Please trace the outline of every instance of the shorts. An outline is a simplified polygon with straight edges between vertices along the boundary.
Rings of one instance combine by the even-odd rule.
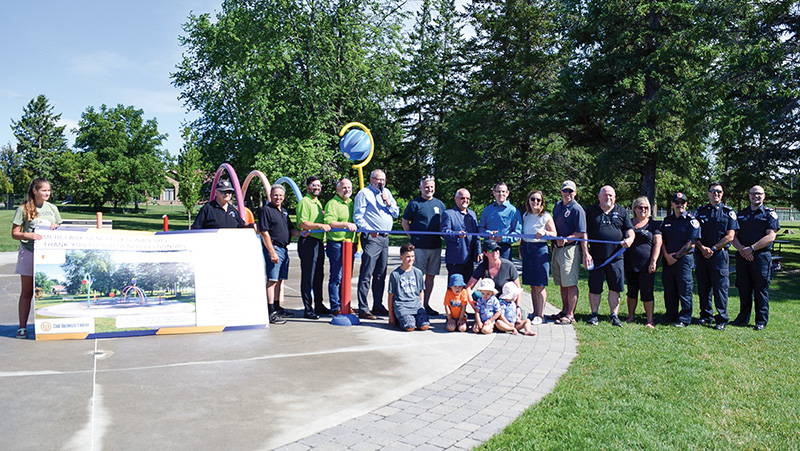
[[[410,314],[398,316],[396,318],[398,327],[403,330],[414,329],[430,325],[429,319],[427,314],[424,308],[420,308],[415,315]]]
[[[29,250],[20,244],[19,247],[17,264],[15,269],[15,273],[24,276],[34,276],[34,256],[33,251]]]
[[[421,270],[423,274],[434,275],[439,275],[441,264],[441,248],[433,249],[425,249],[415,248],[415,261],[414,266]]]
[[[522,284],[532,286],[548,286],[550,267],[550,256],[548,250],[547,243],[530,243],[523,240],[520,245],[520,252],[522,260]]]
[[[589,271],[588,283],[589,289],[589,293],[594,294],[602,294],[603,290],[603,280],[606,280],[609,290],[615,292],[620,293],[624,291],[624,262],[622,258],[618,259],[609,263],[601,268]]]
[[[654,295],[655,273],[649,273],[646,268],[644,268],[638,272],[626,269],[625,274],[625,281],[627,285],[627,297],[635,299],[638,298],[641,290],[641,302],[654,302]]]
[[[266,247],[262,245],[262,250],[265,257],[266,265],[266,273],[268,281],[288,280],[289,259],[287,247],[273,246],[273,247],[279,258],[279,263],[274,263],[271,261],[269,253]]]
[[[566,245],[560,248],[554,247],[551,260],[551,268],[554,284],[565,287],[577,286],[579,278],[580,267],[582,260],[582,250],[577,243],[572,245]]]

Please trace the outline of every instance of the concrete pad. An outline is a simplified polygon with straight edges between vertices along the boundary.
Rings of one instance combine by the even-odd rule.
[[[389,327],[385,319],[363,322],[361,326],[344,327],[329,325],[330,316],[317,321],[291,318],[287,324],[264,329],[209,334],[133,337],[77,341],[38,342],[11,338],[16,329],[16,305],[19,289],[19,277],[12,274],[16,253],[4,253],[0,281],[1,358],[5,364],[0,376],[0,398],[10,410],[25,413],[9,416],[0,428],[5,443],[21,443],[34,439],[39,443],[73,443],[72,449],[113,449],[121,442],[129,449],[162,447],[167,442],[172,449],[224,448],[239,449],[271,449],[336,425],[383,406],[454,371],[490,343],[492,337],[444,333],[444,318],[433,319],[434,331],[404,333]],[[299,259],[293,257],[285,306],[300,315],[302,308],[298,287]],[[434,300],[443,299],[446,282],[438,281]],[[42,421],[51,426],[42,429]]]

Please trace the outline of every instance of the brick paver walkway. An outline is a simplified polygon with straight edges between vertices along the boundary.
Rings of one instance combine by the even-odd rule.
[[[284,451],[305,450],[453,450],[470,449],[498,433],[525,410],[551,391],[560,377],[567,369],[576,354],[577,342],[574,327],[545,324],[533,327],[537,334],[534,338],[495,333],[492,343],[470,361],[451,374],[421,389],[415,391],[383,407],[334,427],[279,448]],[[551,312],[558,311],[551,306],[547,307]]]

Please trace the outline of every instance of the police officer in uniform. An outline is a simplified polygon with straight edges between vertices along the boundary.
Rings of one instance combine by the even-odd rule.
[[[740,228],[733,239],[733,246],[739,251],[736,256],[737,278],[736,284],[740,293],[740,313],[732,324],[738,326],[745,326],[749,323],[752,305],[755,298],[755,309],[756,317],[755,330],[759,331],[764,329],[768,321],[768,315],[769,305],[768,301],[769,293],[768,288],[771,277],[772,258],[770,250],[780,227],[776,212],[764,205],[765,195],[764,189],[760,186],[756,185],[749,190],[750,206],[738,212]]]
[[[673,196],[671,205],[673,213],[664,219],[660,228],[663,237],[662,246],[662,254],[664,261],[662,279],[667,321],[672,323],[676,327],[684,327],[691,324],[692,314],[692,288],[693,284],[692,273],[694,262],[692,251],[700,235],[700,226],[697,220],[686,212],[686,198],[683,193],[679,192]]]
[[[728,321],[727,306],[729,283],[729,257],[727,249],[729,244],[734,240],[735,232],[739,227],[735,211],[722,203],[723,187],[718,183],[711,183],[708,188],[709,203],[699,208],[694,215],[700,224],[701,238],[696,241],[695,254],[696,273],[700,307],[700,324],[712,325],[712,316],[716,330],[724,330]],[[717,316],[713,318],[712,294],[717,312]]]

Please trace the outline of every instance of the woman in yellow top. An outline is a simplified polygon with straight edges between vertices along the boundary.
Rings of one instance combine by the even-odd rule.
[[[62,222],[58,209],[47,201],[50,197],[51,191],[50,183],[41,177],[32,180],[27,191],[26,201],[17,209],[12,222],[12,238],[20,241],[17,266],[15,272],[21,276],[21,291],[19,301],[19,328],[16,334],[16,338],[27,339],[27,323],[34,291],[34,272],[33,257],[34,241],[41,239],[42,235],[35,232],[35,227],[48,227],[55,230]]]

